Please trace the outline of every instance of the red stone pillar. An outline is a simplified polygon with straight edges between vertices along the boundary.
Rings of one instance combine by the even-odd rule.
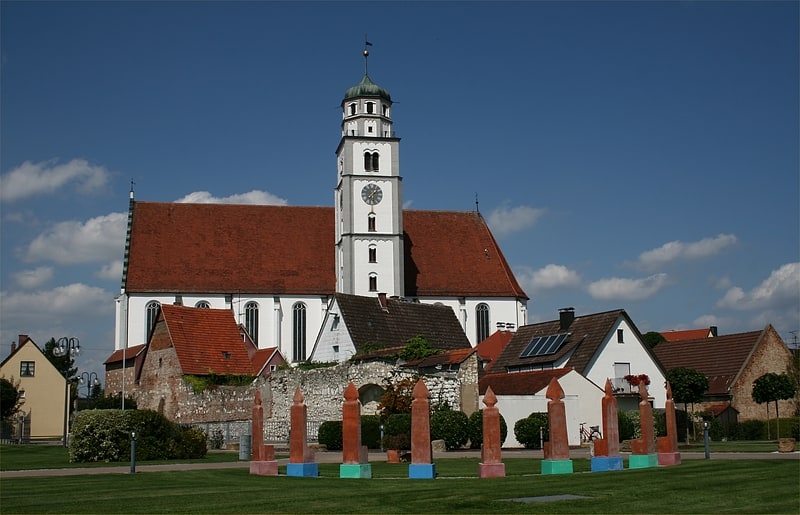
[[[563,402],[564,392],[555,376],[550,382],[545,395],[549,399],[548,406],[548,416],[550,437],[547,456],[542,462],[542,474],[553,474],[572,473],[573,469],[569,454],[568,435],[565,406]]]
[[[619,434],[618,411],[617,401],[614,395],[613,388],[611,382],[607,379],[605,386],[605,394],[602,400],[602,421],[603,433],[602,438],[594,440],[592,443],[594,451],[591,461],[591,471],[596,472],[616,470],[620,470],[624,469],[622,457],[619,453]]]
[[[648,399],[648,394],[644,382],[639,382],[639,391],[640,401],[639,405],[641,436],[640,438],[632,441],[632,453],[629,459],[629,468],[642,468],[653,467],[657,465],[658,459],[656,453],[654,430],[652,411],[652,407]]]
[[[435,468],[432,462],[432,454],[430,432],[430,414],[429,391],[421,378],[415,386],[412,395],[411,451],[411,462],[409,466],[409,478],[435,478]]]
[[[484,396],[483,402],[486,406],[482,414],[482,431],[483,441],[481,457],[481,462],[479,465],[479,475],[481,478],[490,477],[505,477],[505,466],[501,459],[501,449],[500,416],[498,408],[496,407],[497,399],[491,388],[489,386]]]
[[[666,382],[666,401],[665,405],[666,427],[667,436],[657,438],[658,464],[664,466],[668,466],[677,465],[681,463],[680,453],[678,452],[677,429],[675,409],[670,383]]]
[[[274,455],[274,446],[270,445],[265,445],[263,441],[264,429],[263,431],[264,415],[262,400],[261,391],[256,389],[254,405],[252,412],[251,431],[251,446],[252,458],[250,464],[250,474],[255,475],[278,475],[278,467]]]
[[[290,457],[287,466],[287,476],[293,476],[314,477],[318,476],[318,464],[314,462],[314,451],[307,446],[307,407],[304,403],[304,398],[299,387],[297,387],[293,398],[293,403],[290,409]]]
[[[344,399],[342,410],[342,430],[343,458],[340,467],[340,478],[371,478],[371,467],[368,462],[366,449],[361,446],[361,409],[358,390],[351,381],[344,391]]]

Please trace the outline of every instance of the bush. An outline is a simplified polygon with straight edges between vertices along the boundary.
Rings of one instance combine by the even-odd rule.
[[[483,428],[483,410],[479,410],[472,413],[469,417],[468,423],[469,423],[468,429],[469,433],[470,448],[475,449],[480,449],[483,442],[482,430]],[[501,447],[506,439],[508,430],[506,422],[502,414],[499,415],[500,425],[500,433]]]
[[[146,460],[160,460],[198,458],[205,456],[207,451],[207,438],[203,430],[192,428],[183,429],[160,414],[150,410],[89,410],[78,413],[73,424],[72,433],[69,446],[70,462],[125,461],[130,459],[131,433],[136,432],[136,451],[137,459]]]
[[[464,446],[467,442],[469,438],[469,425],[467,415],[461,411],[445,410],[434,412],[430,419],[431,440],[444,440],[445,444],[447,450],[458,449]]]
[[[342,450],[342,421],[326,421],[321,424],[318,430],[318,441],[320,445],[325,445],[328,450]]]
[[[543,436],[545,441],[549,440],[549,421],[546,413],[532,413],[526,418],[518,420],[515,424],[514,431],[517,441],[521,443],[525,448],[534,449],[542,448],[540,444],[541,440],[540,436]],[[540,434],[540,428],[544,431]]]
[[[395,413],[389,415],[384,422],[384,436],[383,447],[387,449],[405,450],[410,449],[411,417],[411,413]]]
[[[361,415],[361,437],[362,445],[366,445],[370,449],[377,449],[381,447],[380,432],[380,417],[377,415]]]
[[[748,420],[739,423],[736,430],[736,435],[738,440],[765,440],[767,435],[766,424],[764,420]]]
[[[640,419],[638,411],[618,411],[618,425],[620,442],[633,439],[639,437],[641,429],[640,426]]]

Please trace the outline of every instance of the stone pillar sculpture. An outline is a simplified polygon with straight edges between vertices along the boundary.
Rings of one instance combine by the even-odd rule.
[[[297,387],[293,399],[293,404],[290,409],[290,458],[287,467],[287,476],[314,477],[318,476],[318,465],[315,461],[314,451],[307,446],[307,407],[304,403],[304,398],[299,387]]]
[[[361,445],[361,409],[358,390],[351,381],[344,391],[344,399],[342,410],[342,426],[343,462],[340,466],[340,478],[372,478],[371,466],[368,462],[366,448]]]
[[[678,450],[677,429],[675,407],[672,395],[671,386],[669,382],[666,383],[666,401],[665,405],[666,427],[667,436],[657,437],[658,464],[662,466],[668,466],[679,465],[681,462],[681,456]]]
[[[421,378],[415,386],[412,395],[411,452],[411,462],[409,466],[409,478],[431,479],[435,478],[435,466],[432,462],[432,454],[430,434],[430,415],[429,392],[423,380]]]
[[[613,388],[611,382],[607,379],[605,386],[605,394],[602,400],[602,416],[603,438],[594,440],[594,455],[591,459],[591,472],[599,471],[620,470],[624,469],[622,456],[619,453],[619,433],[618,410],[617,401],[613,393]]]
[[[483,402],[486,406],[482,414],[482,430],[483,444],[481,452],[481,461],[479,465],[479,476],[482,478],[495,477],[505,477],[505,465],[501,460],[501,445],[500,416],[498,408],[496,407],[497,399],[491,388],[489,386],[484,396]]]
[[[639,382],[639,394],[640,398],[639,409],[640,416],[641,438],[631,441],[632,453],[629,460],[629,468],[647,468],[657,466],[658,462],[656,451],[652,410],[652,407],[648,399],[648,394],[644,382]]]
[[[545,458],[542,462],[542,474],[564,474],[573,472],[573,466],[569,451],[565,406],[562,400],[565,396],[562,388],[556,378],[552,378],[545,394],[548,400],[548,415],[550,439],[545,445],[544,454]]]
[[[273,445],[265,445],[263,441],[264,433],[264,414],[262,402],[262,398],[260,390],[256,390],[254,405],[252,412],[251,441],[251,446],[252,458],[250,462],[250,475],[263,475],[278,476],[278,468]]]

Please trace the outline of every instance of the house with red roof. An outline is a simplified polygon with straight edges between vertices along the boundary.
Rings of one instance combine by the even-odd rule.
[[[471,212],[404,210],[399,163],[400,138],[394,132],[392,95],[365,75],[360,83],[346,90],[341,106],[341,132],[336,154],[336,175],[331,177],[335,200],[331,207],[140,202],[131,193],[121,291],[116,300],[115,351],[147,343],[162,304],[229,310],[259,349],[277,348],[292,364],[308,359],[336,293],[376,298],[379,293],[414,303],[439,304],[451,309],[472,346],[488,337],[496,321],[525,325],[528,299],[482,215],[476,210]],[[423,181],[411,171],[407,180]]]
[[[786,372],[792,358],[791,353],[775,329],[769,323],[763,330],[695,339],[663,342],[652,349],[667,371],[680,367],[697,370],[707,376],[709,383],[704,402],[694,407],[696,412],[708,411],[719,414],[724,411],[722,406],[732,406],[738,413],[739,420],[767,419],[767,405],[758,405],[752,398],[752,387],[755,380],[769,372],[780,374]],[[779,402],[779,411],[788,415],[793,407],[791,399]]]
[[[660,333],[668,342],[686,340],[691,340],[705,338],[711,338],[717,336],[718,329],[715,325],[708,328],[681,330],[675,330],[665,331]]]
[[[482,363],[481,371],[484,373],[489,373],[494,362],[511,339],[514,333],[513,326],[509,327],[504,323],[498,323],[498,330],[493,333],[487,338],[479,343],[476,348],[479,357]]]

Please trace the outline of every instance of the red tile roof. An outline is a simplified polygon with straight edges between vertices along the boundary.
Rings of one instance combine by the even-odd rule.
[[[141,345],[130,346],[123,350],[123,349],[116,350],[105,360],[104,364],[108,364],[123,361],[123,353],[126,361],[130,359],[134,358],[146,348],[146,345],[140,344]]]
[[[652,349],[667,371],[680,367],[694,369],[706,375],[709,381],[708,395],[729,394],[728,390],[732,385],[736,377],[745,365],[754,349],[761,340],[764,331],[756,331],[699,339],[660,343]]]
[[[476,348],[479,356],[482,360],[492,362],[496,360],[499,355],[511,339],[515,333],[511,331],[502,330],[498,330],[477,345]],[[489,368],[492,367],[490,363]]]
[[[124,277],[127,292],[213,293],[246,291],[250,293],[291,294],[331,294],[335,291],[334,208],[320,207],[135,202],[133,206],[131,236]],[[481,215],[473,212],[419,211],[404,211],[406,296],[461,296],[516,297],[527,299]]]
[[[691,340],[710,337],[711,332],[710,328],[705,328],[701,329],[677,330],[666,331],[660,333],[668,342],[686,340]]]
[[[285,362],[277,347],[269,347],[271,348],[258,349],[251,358],[253,370],[257,373],[269,372],[269,370],[264,370],[267,364],[280,365],[285,363]]]
[[[255,374],[232,311],[228,309],[205,309],[164,304],[161,308],[161,314],[166,323],[170,339],[175,350],[183,373],[197,375],[220,374]]]
[[[575,369],[569,368],[552,369],[514,373],[498,373],[488,374],[482,377],[479,381],[479,394],[484,395],[488,387],[491,386],[493,392],[497,395],[533,395],[547,388],[552,378],[559,379]]]

